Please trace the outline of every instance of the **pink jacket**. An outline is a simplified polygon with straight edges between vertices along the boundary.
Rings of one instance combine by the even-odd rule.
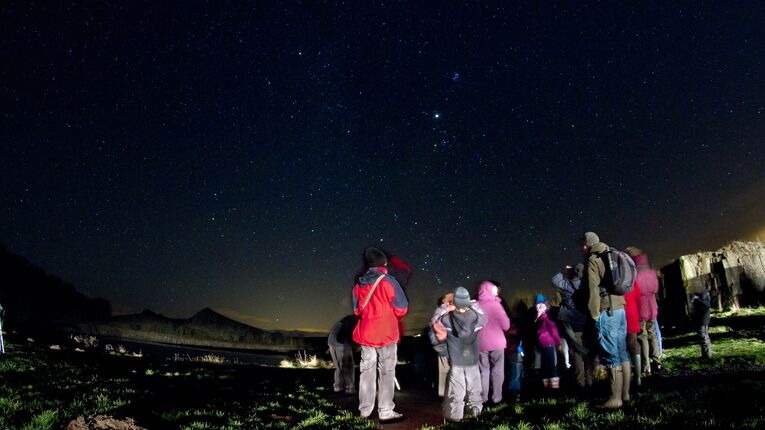
[[[487,323],[479,333],[479,341],[480,351],[484,352],[505,349],[506,345],[505,331],[509,329],[510,325],[510,320],[501,304],[500,299],[496,293],[496,286],[490,282],[485,281],[479,286],[478,303],[480,307],[486,315],[487,319]]]
[[[545,311],[538,316],[536,321],[537,325],[537,333],[539,345],[543,348],[550,347],[558,347],[560,344],[560,338],[556,323],[549,319],[547,312]]]
[[[659,287],[658,279],[655,271],[650,268],[646,253],[633,257],[638,271],[636,281],[640,283],[641,289],[641,295],[639,311],[639,316],[641,321],[651,321],[656,319],[658,315],[658,308],[656,298]]]

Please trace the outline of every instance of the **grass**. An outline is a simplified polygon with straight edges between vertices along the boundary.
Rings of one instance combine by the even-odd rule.
[[[53,350],[41,343],[32,343],[20,338],[12,340],[6,355],[0,356],[0,429],[41,429],[64,428],[74,417],[100,414],[134,418],[137,424],[149,428],[178,429],[373,429],[377,423],[359,418],[355,410],[343,410],[326,398],[332,372],[303,369],[300,362],[311,363],[315,357],[305,354],[295,358],[292,369],[267,368],[185,360],[158,362],[128,356]],[[601,413],[591,406],[598,400],[580,398],[569,395],[523,397],[522,401],[486,407],[483,414],[460,423],[447,423],[422,429],[572,430],[609,429],[735,428],[752,429],[765,427],[765,350],[760,323],[765,311],[756,310],[734,315],[715,315],[710,331],[714,354],[713,360],[702,361],[696,335],[688,331],[676,332],[665,336],[664,374],[645,378],[644,386],[634,392],[633,401],[621,410]]]
[[[666,336],[663,360],[664,375],[645,378],[643,387],[633,393],[633,400],[620,411],[600,412],[588,401],[572,396],[543,397],[527,399],[503,408],[488,409],[479,417],[443,427],[453,429],[533,429],[538,430],[642,429],[707,428],[765,428],[765,342],[755,334],[761,329],[760,316],[765,315],[765,308],[714,317],[710,329],[714,355],[713,360],[701,360],[697,335],[689,330]],[[733,322],[740,330],[724,324]]]
[[[329,429],[370,429],[370,422],[338,407],[325,399],[323,389],[331,380],[331,373],[297,369],[286,370],[253,366],[232,366],[213,362],[155,362],[131,357],[90,352],[76,353],[72,351],[52,350],[47,346],[14,339],[7,345],[7,354],[0,356],[0,429],[18,429],[29,430],[65,428],[69,422],[79,416],[105,415],[134,418],[137,424],[147,428],[180,429],[271,429],[294,428]]]

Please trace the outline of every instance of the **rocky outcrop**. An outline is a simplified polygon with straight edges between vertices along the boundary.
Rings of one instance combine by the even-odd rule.
[[[98,415],[86,418],[81,416],[70,422],[66,428],[68,430],[148,430],[143,427],[137,426],[132,418],[120,419],[104,415]]]
[[[682,311],[685,315],[685,301],[688,293],[708,288],[713,298],[713,306],[719,310],[736,309],[742,306],[761,304],[765,288],[765,242],[733,242],[715,251],[699,252],[681,256],[671,263],[661,269],[664,287],[663,295],[669,305],[675,308],[675,313]]]

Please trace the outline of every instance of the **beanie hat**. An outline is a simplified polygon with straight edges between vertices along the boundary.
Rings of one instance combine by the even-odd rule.
[[[368,267],[376,267],[385,266],[387,263],[387,259],[386,255],[383,251],[378,248],[374,247],[367,247],[364,252],[364,260]]]
[[[590,246],[590,247],[600,242],[600,240],[597,234],[593,232],[586,232],[583,237],[583,242]]]
[[[470,296],[468,291],[463,287],[459,287],[455,290],[454,297],[454,304],[456,307],[463,308],[470,306]]]
[[[540,293],[541,294],[537,294],[535,301],[535,304],[545,303],[546,299],[544,295]]]

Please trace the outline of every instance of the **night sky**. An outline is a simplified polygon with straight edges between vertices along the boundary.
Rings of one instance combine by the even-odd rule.
[[[364,247],[377,244],[410,262],[416,271],[409,289],[411,326],[421,326],[441,293],[487,278],[501,281],[504,295],[548,289],[549,279],[563,264],[581,261],[578,238],[591,229],[612,246],[645,248],[656,267],[685,252],[714,249],[733,239],[765,238],[765,9],[763,2],[670,2],[556,6],[547,2],[468,2],[333,2],[115,1],[77,2],[1,2],[0,7],[0,240],[6,248],[74,284],[84,294],[108,298],[118,314],[150,309],[175,317],[188,317],[205,306],[264,329],[326,329],[350,309],[351,289]]]

